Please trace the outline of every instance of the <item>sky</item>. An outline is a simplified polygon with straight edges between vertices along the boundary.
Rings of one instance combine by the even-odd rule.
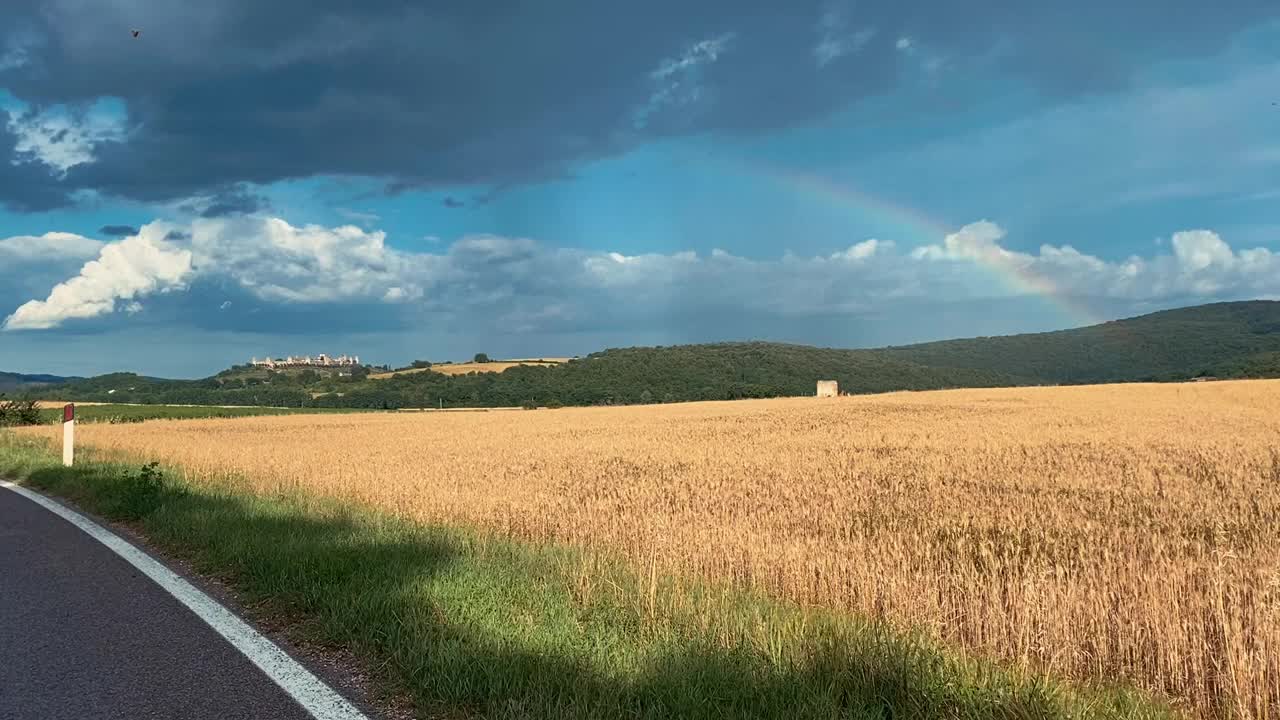
[[[0,33],[0,370],[84,375],[123,370],[173,377],[201,377],[254,356],[351,352],[380,365],[465,358],[567,356],[613,347],[753,339],[855,348],[1076,327],[1172,307],[1239,299],[1280,299],[1280,5],[1267,1],[1054,4],[985,0],[946,4],[860,1],[445,2],[296,0],[175,3],[158,0],[8,0]]]

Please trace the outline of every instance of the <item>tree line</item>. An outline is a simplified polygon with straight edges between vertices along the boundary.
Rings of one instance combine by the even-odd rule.
[[[416,361],[412,366],[429,370],[373,380],[367,368],[356,368],[347,377],[305,370],[261,374],[242,367],[204,380],[176,381],[121,374],[75,381],[59,386],[59,397],[87,401],[180,404],[393,409],[408,408],[614,405],[812,395],[818,380],[837,380],[843,393],[860,393],[969,387],[1182,380],[1209,375],[1220,377],[1280,377],[1280,301],[1217,304],[1171,311],[1069,331],[951,341],[873,350],[843,350],[760,342],[610,349],[554,366],[516,366],[499,373],[446,374],[431,372],[429,361]],[[474,362],[489,360],[480,352]]]

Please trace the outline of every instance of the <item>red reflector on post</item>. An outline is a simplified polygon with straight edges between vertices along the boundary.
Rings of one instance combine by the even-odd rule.
[[[68,404],[64,406],[64,422],[70,422],[74,421],[75,417],[75,408],[74,404]]]

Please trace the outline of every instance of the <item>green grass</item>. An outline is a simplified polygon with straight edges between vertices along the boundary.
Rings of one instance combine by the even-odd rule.
[[[360,412],[360,410],[350,410],[315,408],[232,407],[198,406],[145,405],[107,404],[103,405],[76,405],[77,421],[92,423],[131,423],[159,419],[235,418],[264,415],[280,415],[325,412]],[[62,418],[62,408],[49,408],[41,411],[42,420],[46,423],[59,423]]]
[[[189,483],[173,471],[92,461],[63,469],[41,443],[0,431],[0,474],[112,518],[130,521],[157,546],[230,583],[262,610],[293,618],[305,640],[352,649],[387,687],[404,691],[426,716],[507,718],[1154,718],[1172,715],[1159,705],[1120,688],[1079,688],[948,655],[920,637],[896,633],[846,615],[801,609],[726,588],[675,582],[565,547],[515,542],[461,527],[418,524],[298,495],[254,496],[217,492]]]

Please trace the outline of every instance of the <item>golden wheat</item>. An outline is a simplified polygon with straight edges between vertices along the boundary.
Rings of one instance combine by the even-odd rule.
[[[259,493],[297,487],[423,519],[473,523],[521,538],[560,541],[622,553],[643,567],[730,581],[803,603],[861,612],[903,627],[923,628],[961,652],[996,657],[1018,666],[1090,681],[1126,680],[1173,699],[1200,716],[1280,718],[1280,380],[1191,384],[946,391],[859,397],[495,413],[281,417],[85,426],[82,441],[109,451],[181,465],[203,482],[232,482]]]

